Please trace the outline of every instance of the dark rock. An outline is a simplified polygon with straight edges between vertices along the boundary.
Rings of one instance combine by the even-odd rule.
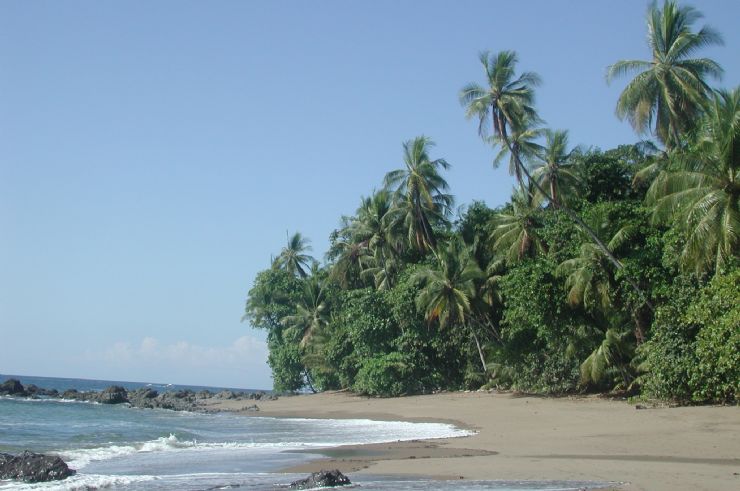
[[[247,411],[252,411],[256,412],[260,411],[259,407],[255,404],[252,405],[243,407],[242,410]]]
[[[201,399],[208,399],[212,397],[214,395],[208,390],[201,390],[196,394],[196,398]]]
[[[5,395],[26,395],[26,391],[20,381],[16,379],[8,379],[0,385],[0,394]]]
[[[71,399],[75,400],[80,398],[81,393],[79,392],[75,389],[67,389],[62,393],[61,397],[64,399]]]
[[[236,394],[232,391],[228,390],[224,390],[218,393],[217,393],[215,397],[221,399],[232,399],[236,398]]]
[[[137,389],[128,393],[128,398],[131,403],[133,400],[144,399],[153,399],[159,396],[159,392],[155,390],[147,387],[143,388]]]
[[[185,389],[187,390],[179,390],[175,392],[170,393],[172,397],[179,399],[190,399],[195,397],[195,393],[191,390]]]
[[[76,472],[68,467],[66,463],[58,456],[54,456],[34,453],[28,451],[16,456],[9,454],[0,453],[0,479],[20,479],[26,482],[41,482],[64,479],[72,475]]]
[[[329,471],[322,470],[311,474],[308,478],[295,481],[290,484],[289,489],[307,489],[323,487],[333,487],[350,485],[351,481],[337,469]]]
[[[103,404],[119,404],[123,403],[128,402],[128,395],[126,389],[120,386],[110,386],[98,394],[97,401]]]

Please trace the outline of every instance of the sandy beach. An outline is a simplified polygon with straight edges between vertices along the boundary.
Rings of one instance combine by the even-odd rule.
[[[502,393],[473,392],[469,393],[451,393],[383,399],[368,398],[345,393],[327,393],[289,397],[259,403],[260,412],[244,411],[244,401],[218,401],[210,403],[213,409],[235,411],[252,416],[327,418],[363,418],[391,420],[448,422],[477,431],[476,435],[460,438],[342,447],[325,451],[324,457],[290,471],[305,472],[326,468],[339,468],[342,472],[426,476],[440,479],[585,480],[624,482],[622,489],[640,491],[713,490],[732,490],[740,488],[740,407],[693,407],[636,409],[635,404],[592,397],[548,398]]]

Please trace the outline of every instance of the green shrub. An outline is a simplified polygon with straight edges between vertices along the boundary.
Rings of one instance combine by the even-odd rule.
[[[740,268],[726,274],[718,274],[704,289],[680,280],[676,282],[673,297],[669,303],[658,309],[650,340],[639,349],[646,362],[647,373],[641,378],[646,396],[680,401],[730,403],[738,401],[740,386]]]
[[[375,396],[390,397],[416,392],[418,388],[417,384],[412,376],[413,369],[401,353],[394,352],[389,354],[378,356],[365,360],[356,377],[353,389],[358,393]]]
[[[730,274],[715,277],[700,299],[688,312],[688,319],[702,326],[697,336],[695,344],[695,364],[690,375],[690,385],[692,389],[692,400],[699,402],[707,401],[732,403],[737,401],[740,395],[740,269]]]

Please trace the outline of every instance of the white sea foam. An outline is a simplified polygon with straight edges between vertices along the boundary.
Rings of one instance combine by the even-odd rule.
[[[33,490],[44,491],[85,491],[130,485],[150,481],[157,480],[157,476],[137,475],[108,475],[86,474],[78,474],[61,481],[55,481],[36,483],[27,483],[15,481],[0,481],[0,491],[29,491]]]
[[[297,441],[260,442],[199,442],[195,440],[179,440],[175,434],[144,442],[122,445],[112,445],[93,448],[69,450],[59,452],[71,468],[78,469],[85,468],[90,462],[110,459],[145,452],[197,451],[222,450],[248,451],[255,452],[334,447],[341,445],[376,443],[422,439],[460,437],[475,434],[472,430],[461,429],[449,424],[439,423],[412,423],[396,421],[376,421],[367,419],[323,420],[299,418],[291,418],[286,421],[305,423],[311,426],[316,425],[320,427],[321,440]]]
[[[44,403],[63,403],[86,404],[100,405],[101,403],[97,401],[88,401],[72,399],[68,399],[52,397],[19,397],[15,396],[3,395],[0,399],[21,402]]]
[[[330,443],[313,443],[309,444],[301,442],[255,443],[240,443],[234,442],[212,443],[200,443],[194,440],[180,440],[173,433],[167,437],[161,437],[150,441],[128,445],[113,445],[102,447],[64,451],[58,452],[72,469],[82,469],[91,462],[111,459],[128,455],[147,452],[190,451],[204,451],[221,449],[232,450],[240,450],[265,451],[334,446]]]

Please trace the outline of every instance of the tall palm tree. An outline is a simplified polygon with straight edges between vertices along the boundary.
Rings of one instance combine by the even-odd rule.
[[[428,321],[438,321],[440,328],[443,329],[453,323],[459,322],[461,326],[469,328],[476,343],[484,373],[486,369],[486,364],[478,338],[469,321],[471,313],[471,303],[476,294],[476,281],[482,278],[483,274],[461,239],[454,239],[444,248],[440,248],[437,252],[437,265],[418,270],[413,276],[414,280],[421,283],[422,288],[416,299],[417,309],[424,311]]]
[[[740,86],[731,92],[723,91],[716,92],[699,127],[697,140],[692,149],[686,153],[674,155],[675,170],[664,170],[655,179],[649,189],[646,197],[648,204],[654,205],[653,219],[657,222],[666,222],[673,219],[686,231],[687,239],[681,255],[683,267],[692,267],[697,274],[720,268],[731,258],[737,255],[740,245]]]
[[[480,52],[479,58],[486,75],[486,85],[482,86],[476,83],[469,83],[460,92],[460,102],[466,109],[466,117],[477,118],[479,122],[478,130],[480,137],[487,138],[490,125],[493,137],[506,139],[510,128],[518,121],[528,120],[535,121],[539,119],[533,106],[534,100],[534,88],[542,82],[540,78],[535,72],[524,72],[517,77],[515,71],[518,58],[514,51],[503,51],[496,53]],[[520,168],[517,164],[513,169],[519,183],[523,188],[523,176]]]
[[[723,72],[721,67],[710,58],[691,58],[695,52],[706,46],[722,44],[722,36],[711,28],[704,25],[698,32],[692,32],[692,25],[703,16],[700,12],[689,6],[678,6],[674,1],[666,0],[661,10],[654,2],[650,7],[647,14],[648,42],[652,57],[651,61],[635,60],[621,60],[608,68],[607,81],[626,74],[637,72],[636,76],[626,87],[619,97],[616,110],[617,116],[621,119],[627,118],[638,133],[651,131],[670,149],[680,144],[682,137],[697,118],[710,91],[706,81],[708,77],[720,78]]]
[[[572,166],[568,161],[574,150],[568,150],[568,135],[567,130],[552,130],[548,129],[544,131],[546,143],[538,155],[541,161],[539,165],[532,173],[532,178],[538,183],[541,188],[549,190],[549,196],[544,196],[539,192],[537,197],[539,201],[550,198],[555,206],[560,205],[579,193],[578,186],[579,180]]]
[[[477,84],[470,84],[461,91],[460,101],[466,108],[467,117],[479,116],[479,134],[489,119],[493,120],[493,128],[496,142],[508,149],[515,164],[518,176],[525,176],[529,185],[533,186],[538,193],[565,213],[602,251],[617,269],[623,269],[623,265],[596,233],[580,216],[567,206],[552,200],[548,192],[535,180],[523,162],[518,150],[514,146],[506,128],[524,124],[525,119],[538,120],[533,104],[533,87],[539,83],[539,77],[527,71],[514,80],[514,71],[517,59],[514,52],[502,52],[496,56],[480,55],[485,68],[489,86],[492,90],[487,91]],[[630,278],[626,279],[648,306],[650,301],[637,283]],[[519,178],[521,191],[530,186],[524,186],[523,178]],[[506,87],[506,97],[503,90],[497,90],[501,87]]]
[[[449,169],[450,165],[443,159],[432,160],[429,156],[429,150],[434,144],[428,137],[420,136],[404,143],[404,168],[389,172],[385,177],[385,186],[396,193],[399,207],[402,211],[410,245],[422,252],[436,249],[437,242],[433,228],[435,224],[445,223],[454,202],[453,196],[447,193],[449,187],[445,179],[440,175],[440,171]]]
[[[512,194],[510,210],[501,211],[495,219],[495,227],[491,235],[494,252],[502,256],[510,263],[515,263],[527,256],[534,255],[545,251],[545,245],[538,235],[537,230],[538,223],[537,214],[540,210],[534,199],[534,194],[528,191],[517,190]]]
[[[314,259],[309,255],[305,253],[311,250],[310,241],[303,237],[301,233],[297,232],[287,239],[287,243],[273,263],[273,267],[285,270],[304,279],[307,275],[307,269]]]

